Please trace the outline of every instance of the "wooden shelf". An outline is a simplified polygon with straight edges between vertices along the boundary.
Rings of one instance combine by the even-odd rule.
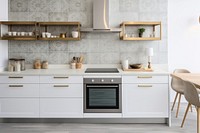
[[[42,26],[42,25],[45,26],[45,25],[49,26],[53,25],[51,26],[59,26],[63,25],[70,26],[71,25],[72,26],[76,26],[81,25],[80,22],[38,22],[38,24]]]
[[[80,29],[81,25],[80,22],[44,22],[26,21],[0,21],[1,32],[0,33],[0,39],[3,40],[48,40],[54,40],[73,41],[77,41],[81,39],[80,34]],[[48,32],[49,28],[52,28],[49,26],[68,26],[72,28],[73,30],[74,26],[79,33],[79,34],[78,38],[44,38],[40,38],[42,32]],[[34,29],[31,31],[29,32],[33,32],[37,35],[33,36],[8,36],[8,32],[11,32],[16,31],[16,26],[17,26],[17,28],[21,26],[33,26],[30,28]],[[57,37],[58,35],[59,37],[59,33],[55,33]],[[70,32],[67,33],[71,33],[71,29],[70,31],[67,27],[66,30],[67,28]],[[24,31],[17,31],[18,32],[26,32]],[[61,32],[64,33],[66,32]],[[42,31],[43,30],[45,31]]]
[[[82,39],[80,38],[74,38],[70,37],[72,38],[38,38],[38,40],[42,40],[51,41],[60,41],[58,40],[63,41],[77,41]]]
[[[34,21],[1,21],[0,24],[7,25],[35,25],[38,24]]]
[[[1,40],[37,40],[37,37],[35,36],[5,36],[1,37]]]
[[[128,38],[125,37],[121,39],[124,40],[131,41],[138,40],[142,40],[146,41],[150,40],[148,41],[153,40],[161,40],[161,38],[157,37],[150,37],[152,38],[148,37],[150,38],[146,37],[136,37]]]
[[[122,26],[124,25],[127,26],[154,26],[161,25],[161,22],[124,22],[119,25]]]
[[[120,38],[121,40],[132,41],[148,41],[161,40],[162,33],[162,29],[161,22],[124,22],[120,24],[120,26],[122,29],[122,31],[120,33]],[[126,30],[127,26],[133,26],[144,27],[142,26],[152,27],[152,33],[154,33],[153,37],[126,37]],[[159,35],[155,36],[156,28],[157,27],[159,27]]]

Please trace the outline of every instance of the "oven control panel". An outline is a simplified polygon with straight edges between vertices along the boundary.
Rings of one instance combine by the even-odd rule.
[[[107,84],[112,83],[116,83],[121,84],[122,80],[121,78],[84,78],[84,83],[96,83],[94,84],[99,83],[109,83]]]

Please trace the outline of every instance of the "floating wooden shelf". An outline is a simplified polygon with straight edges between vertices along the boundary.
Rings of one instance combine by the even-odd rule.
[[[157,37],[153,38],[155,37],[150,37],[152,38],[148,37],[150,38],[144,37],[133,37],[127,38],[125,37],[120,40],[134,41],[135,39],[135,41],[138,40],[142,40],[146,41],[151,40],[161,40],[161,38]]]
[[[33,21],[0,21],[0,24],[7,25],[37,25],[37,22]]]
[[[119,25],[122,26],[124,25],[127,26],[154,26],[161,25],[161,22],[130,22],[126,21],[128,22],[124,22]]]
[[[45,27],[45,25],[49,26],[53,25],[51,26],[55,26],[58,25],[56,26],[66,25],[71,26],[69,25],[74,26],[82,25],[79,23],[81,22],[38,22],[39,25],[44,25]]]
[[[137,41],[135,40],[140,41],[157,40],[161,40],[162,33],[161,31],[162,29],[161,22],[124,22],[120,24],[120,26],[122,29],[122,31],[120,33],[120,38],[121,40],[132,41]],[[152,33],[156,34],[155,33],[156,26],[157,27],[159,27],[159,32],[160,30],[159,36],[153,37],[126,37],[126,30],[127,26],[140,26],[138,27],[146,26],[151,27],[153,28]]]
[[[73,41],[77,41],[81,39],[80,34],[80,29],[81,25],[80,22],[44,22],[26,21],[0,21],[0,29],[1,27],[0,38],[2,40],[46,40],[46,41],[50,40],[54,40]],[[73,28],[75,27],[79,34],[78,38],[71,38],[73,37],[67,38],[40,38],[42,32],[48,32],[49,26],[64,26],[68,27],[68,26]],[[32,26],[33,31],[27,31],[30,32],[34,32],[35,36],[8,36],[8,32],[16,32],[13,27],[15,26]],[[19,32],[28,32],[26,31],[16,31]],[[56,36],[59,36],[59,34],[58,32]],[[71,30],[70,32],[67,33],[71,33]],[[44,31],[41,30],[43,29]],[[67,27],[66,29],[68,29]]]
[[[5,36],[1,37],[1,40],[37,40],[37,37],[35,36]]]
[[[71,41],[77,41],[81,39],[80,34],[80,29],[81,25],[80,22],[38,22],[39,27],[40,31],[39,29],[39,34],[40,38],[37,39],[42,40],[53,40],[51,41],[55,40],[56,42],[56,40]],[[44,32],[48,32],[48,31],[51,27],[49,26],[68,26],[66,27],[71,26],[76,27],[76,29],[78,32],[78,38],[66,37],[68,38],[41,38],[42,34],[41,36],[42,32]],[[66,30],[64,33],[71,33],[71,30],[70,32]],[[42,31],[42,27],[44,28],[43,31]]]
[[[77,41],[82,39],[80,38],[74,38],[70,37],[72,38],[38,38],[38,40],[42,40],[51,41],[60,41],[58,40],[63,41]]]

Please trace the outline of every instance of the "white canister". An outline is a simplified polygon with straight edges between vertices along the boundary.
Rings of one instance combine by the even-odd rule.
[[[71,69],[76,69],[76,63],[71,63]]]
[[[123,69],[128,69],[129,67],[129,65],[128,60],[124,60],[123,59],[122,64]]]

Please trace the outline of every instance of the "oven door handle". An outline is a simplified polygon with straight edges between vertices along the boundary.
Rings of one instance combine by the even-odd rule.
[[[117,85],[113,86],[107,86],[103,85],[102,87],[102,85],[98,86],[91,85],[87,85],[87,87],[96,88],[115,88],[120,86],[115,86]]]

